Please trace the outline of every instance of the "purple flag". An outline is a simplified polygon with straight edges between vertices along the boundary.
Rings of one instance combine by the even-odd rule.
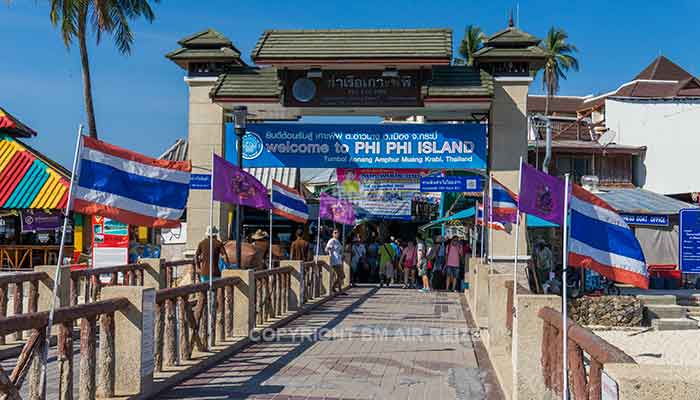
[[[550,222],[562,225],[565,213],[564,206],[564,201],[565,183],[561,178],[555,177],[539,171],[535,168],[526,163],[522,163],[521,172],[520,192],[518,198],[518,207],[520,211],[528,214],[533,215]]]
[[[267,194],[267,190],[265,186],[253,176],[240,168],[228,162],[224,159],[218,156],[214,155],[213,170],[213,180],[212,187],[214,200],[256,208],[270,210],[272,206]]]
[[[319,212],[321,218],[335,221],[335,222],[347,225],[353,225],[355,222],[355,213],[352,204],[348,201],[337,199],[324,193],[321,193],[320,198],[320,207]]]

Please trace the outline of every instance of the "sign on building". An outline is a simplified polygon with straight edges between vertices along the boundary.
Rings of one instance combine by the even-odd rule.
[[[692,209],[685,209],[680,211],[679,236],[679,261],[681,271],[685,273],[700,273],[700,209],[694,208]]]
[[[479,176],[432,176],[420,178],[420,192],[455,192],[459,193],[474,192],[481,192],[483,189],[483,179]]]
[[[289,70],[281,72],[285,83],[285,92],[284,103],[285,107],[423,107],[421,94],[422,78],[421,71],[415,70],[404,70],[387,72],[383,70],[327,70],[319,71],[315,77],[306,70]]]
[[[120,222],[100,216],[93,216],[93,268],[112,266],[123,265],[128,263],[129,238],[129,226]]]
[[[211,174],[190,174],[190,181],[189,188],[195,190],[207,190],[211,189]]]
[[[363,168],[440,169],[444,168],[482,170],[486,169],[486,141],[487,125],[477,123],[447,124],[331,124],[261,123],[248,125],[243,141],[242,152],[244,167],[335,168]],[[233,125],[229,123],[226,127],[226,159],[233,163],[237,162],[236,136]]]
[[[630,225],[649,226],[669,226],[669,219],[668,215],[662,215],[640,214],[620,214],[623,219]]]

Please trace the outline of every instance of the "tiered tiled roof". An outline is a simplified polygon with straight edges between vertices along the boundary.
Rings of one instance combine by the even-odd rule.
[[[491,76],[483,70],[477,68],[464,66],[437,66],[432,69],[432,77],[429,81],[422,89],[424,98],[428,99],[446,97],[446,98],[463,97],[491,97],[493,94],[493,80]]]
[[[210,94],[213,99],[230,98],[262,98],[279,99],[282,91],[278,77],[276,68],[269,67],[265,68],[244,67],[236,70],[232,70],[230,73],[220,75]]]
[[[217,61],[230,63],[233,65],[245,65],[240,56],[240,52],[232,43],[229,39],[217,31],[212,29],[207,29],[182,39],[178,42],[182,47],[165,55],[165,56],[185,69],[188,62],[207,61]]]

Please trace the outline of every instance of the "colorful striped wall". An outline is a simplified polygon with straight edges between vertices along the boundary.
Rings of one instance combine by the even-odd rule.
[[[69,182],[56,171],[38,158],[18,141],[8,136],[0,135],[0,209],[57,209],[64,208],[66,204]]]

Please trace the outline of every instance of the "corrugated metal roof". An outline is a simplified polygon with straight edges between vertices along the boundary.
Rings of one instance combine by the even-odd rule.
[[[17,140],[3,134],[0,138],[0,207],[4,209],[56,209],[65,208],[69,183],[63,175],[63,171],[55,169],[42,160],[43,156],[37,153]]]
[[[681,209],[695,207],[692,205],[661,194],[638,188],[633,189],[616,189],[596,194],[619,212],[624,213],[653,214],[660,214],[671,215],[678,214]]]
[[[263,33],[250,57],[254,60],[276,59],[323,59],[346,58],[359,59],[386,58],[406,59],[415,58],[438,58],[450,60],[452,55],[452,29],[334,29],[330,30],[270,30]]]
[[[287,186],[299,189],[299,178],[300,174],[299,169],[293,168],[243,168],[271,190],[272,180],[277,181]],[[159,158],[171,161],[184,161],[188,159],[188,141],[184,139],[178,139],[175,143],[162,154]]]

